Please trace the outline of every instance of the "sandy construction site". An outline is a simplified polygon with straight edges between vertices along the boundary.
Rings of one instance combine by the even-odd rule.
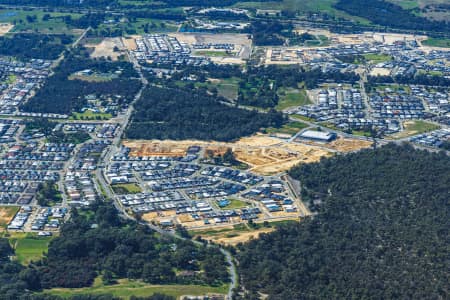
[[[7,33],[11,31],[14,27],[14,25],[10,23],[0,23],[0,36],[4,36]]]
[[[104,57],[111,57],[112,60],[117,60],[120,55],[123,54],[126,49],[123,44],[121,38],[105,38],[98,44],[86,44],[85,46],[88,48],[92,48],[95,50],[91,53],[91,57],[95,58]],[[114,51],[115,48],[119,50],[120,51]]]
[[[331,156],[333,152],[340,151],[345,152],[354,151],[364,148],[370,147],[371,143],[367,141],[355,139],[339,139],[328,144],[322,144],[310,142],[289,142],[267,135],[260,134],[243,138],[234,143],[214,142],[210,142],[191,140],[175,141],[171,140],[161,141],[157,140],[143,141],[124,141],[124,145],[131,148],[130,156],[168,156],[177,157],[184,156],[188,148],[195,145],[203,147],[205,151],[210,150],[216,154],[223,153],[230,147],[238,160],[249,165],[249,170],[262,175],[271,175],[287,171],[293,166],[300,163],[307,163],[319,161],[323,157]]]

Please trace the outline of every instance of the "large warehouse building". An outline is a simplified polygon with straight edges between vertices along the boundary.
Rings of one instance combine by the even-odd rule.
[[[300,134],[300,138],[305,139],[316,141],[325,142],[329,142],[335,139],[336,139],[337,135],[334,133],[330,132],[320,131],[306,130],[306,131]]]

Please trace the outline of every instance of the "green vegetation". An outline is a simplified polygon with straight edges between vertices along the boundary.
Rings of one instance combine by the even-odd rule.
[[[38,204],[42,206],[53,206],[57,202],[61,202],[62,198],[61,193],[58,189],[58,188],[55,182],[51,181],[47,181],[43,183],[39,183],[38,187],[38,191],[36,197]]]
[[[14,25],[13,32],[35,32],[57,34],[61,33],[68,34],[74,34],[73,27],[66,24],[65,19],[68,16],[73,19],[77,19],[81,17],[81,14],[73,13],[46,12],[38,9],[28,10],[22,10],[0,9],[0,22],[7,22]]]
[[[167,295],[173,296],[178,298],[183,295],[204,295],[207,293],[226,294],[228,289],[228,285],[216,287],[197,285],[151,285],[140,281],[124,279],[120,279],[117,284],[107,285],[100,284],[85,288],[56,288],[44,291],[45,294],[60,296],[65,298],[71,296],[91,294],[95,295],[98,294],[110,294],[116,297],[120,297],[124,299],[129,299],[131,296],[144,297],[152,295],[156,293],[161,293]]]
[[[28,59],[32,58],[47,59],[56,59],[63,51],[66,47],[73,42],[73,37],[68,35],[62,34],[47,35],[35,33],[18,33],[5,36],[0,36],[0,55],[13,56],[20,59]]]
[[[53,237],[39,237],[34,234],[26,234],[26,236],[19,238],[11,238],[10,241],[15,251],[16,257],[18,262],[25,266],[29,264],[32,261],[36,262],[41,259],[48,250],[48,246]]]
[[[404,138],[415,135],[435,130],[440,128],[440,126],[436,124],[421,120],[413,120],[411,121],[407,121],[403,122],[403,124],[404,130],[398,133],[392,135],[389,137],[396,139]]]
[[[127,138],[136,139],[186,139],[193,138],[205,140],[211,140],[228,141],[257,132],[261,127],[280,127],[285,121],[282,115],[278,112],[260,113],[226,105],[220,102],[223,98],[211,96],[200,90],[189,90],[170,88],[162,88],[154,86],[149,86],[135,105],[136,109],[132,115],[131,122],[127,129],[125,134]]]
[[[298,223],[280,227],[276,231],[238,247],[239,274],[248,300],[258,293],[268,294],[270,299],[309,299],[311,295],[319,299],[391,299],[412,298],[417,299],[446,298],[449,279],[447,259],[449,241],[446,237],[450,225],[448,199],[448,183],[450,179],[450,161],[446,154],[416,150],[408,145],[398,146],[391,144],[378,149],[364,150],[353,154],[335,156],[317,163],[298,165],[288,173],[302,183],[302,197],[318,215]]]
[[[422,40],[422,44],[426,46],[437,47],[450,48],[450,39],[438,38],[429,38],[423,41]]]
[[[124,184],[115,184],[111,186],[113,190],[116,194],[134,194],[142,192],[142,190],[137,184],[133,183],[128,183]]]
[[[65,58],[54,71],[55,74],[48,79],[43,87],[39,89],[34,97],[33,97],[21,107],[24,111],[69,114],[80,111],[87,103],[86,96],[93,94],[105,96],[112,96],[119,97],[119,102],[120,106],[124,106],[132,101],[141,86],[138,76],[131,63],[127,62],[111,62],[103,60],[91,60],[84,57],[87,54],[84,49],[76,49],[71,53],[66,55]],[[88,82],[80,80],[68,80],[69,76],[77,72],[88,69],[95,73],[113,73],[117,71],[121,71],[120,77],[104,82]],[[53,100],[58,98],[58,102]]]
[[[112,114],[108,113],[97,113],[90,110],[87,110],[82,113],[80,113],[74,112],[70,118],[70,119],[75,120],[107,120],[112,118]]]
[[[301,130],[306,128],[310,125],[300,122],[293,121],[295,122],[290,122],[286,124],[279,128],[268,128],[266,131],[269,133],[279,133],[293,135],[300,131]]]
[[[404,124],[406,130],[413,132],[417,132],[415,133],[418,134],[435,130],[440,128],[438,125],[421,120],[415,120]]]
[[[221,208],[224,209],[237,209],[250,206],[244,201],[243,201],[236,199],[232,198],[228,198],[228,200],[231,202],[226,206]]]
[[[208,50],[210,51],[204,50],[198,50],[200,51],[195,51],[195,55],[211,57],[230,57],[234,56],[234,54],[230,52],[224,51],[214,51]]]
[[[275,109],[279,110],[283,110],[290,107],[302,106],[304,105],[311,104],[311,102],[307,95],[305,90],[303,89],[300,90],[296,89],[280,89],[278,92],[280,99],[275,107]]]
[[[365,60],[375,64],[392,60],[392,58],[390,55],[384,54],[365,54],[362,56],[366,59]]]

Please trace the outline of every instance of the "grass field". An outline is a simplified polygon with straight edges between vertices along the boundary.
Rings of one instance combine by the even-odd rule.
[[[80,113],[73,113],[71,117],[69,118],[72,120],[95,120],[99,119],[103,120],[107,120],[112,118],[112,115],[109,113],[95,113],[89,110],[84,111],[86,112]]]
[[[15,250],[16,258],[21,264],[26,265],[31,261],[35,261],[40,260],[43,256],[44,252],[48,252],[48,246],[53,237],[40,237],[33,233],[8,233],[7,237],[10,243]]]
[[[384,54],[365,54],[363,55],[366,60],[376,64],[377,63],[386,62],[392,60],[392,57],[388,55]]]
[[[450,39],[434,38],[429,38],[426,40],[422,41],[422,44],[426,46],[437,47],[450,48]]]
[[[346,19],[351,19],[362,24],[370,24],[370,22],[364,18],[356,17],[350,15],[342,11],[336,9],[332,6],[339,1],[337,0],[317,0],[313,1],[295,0],[282,0],[278,2],[275,1],[271,2],[240,2],[233,6],[237,7],[255,9],[265,9],[286,10],[292,12],[297,12],[301,14],[310,13],[324,12],[330,15]]]
[[[111,186],[114,192],[118,194],[134,194],[142,192],[142,190],[137,184],[133,183],[129,183],[125,184],[116,184]]]
[[[72,28],[70,28],[66,25],[61,17],[64,16],[70,15],[72,19],[78,19],[82,14],[70,13],[61,13],[45,12],[41,10],[32,9],[32,11],[18,10],[0,9],[0,22],[9,22],[15,24],[13,31],[15,32],[28,31],[38,31],[44,33],[65,33],[72,34]],[[26,17],[28,16],[36,19],[32,22],[29,22]],[[43,20],[43,16],[47,14],[51,17],[47,20]]]
[[[201,50],[199,51],[195,51],[194,55],[204,56],[211,57],[230,57],[235,56],[233,55],[235,54],[224,51],[217,51],[205,50]]]
[[[221,208],[223,209],[237,209],[249,206],[246,202],[237,199],[229,198],[228,199],[230,202],[230,204],[224,207]]]
[[[7,226],[12,219],[20,209],[20,207],[18,206],[0,206],[0,230],[2,229],[6,229]]]
[[[403,124],[404,130],[398,133],[392,135],[389,137],[396,139],[404,138],[423,133],[435,130],[440,128],[438,125],[421,120],[415,120],[411,121],[405,121]]]
[[[311,104],[311,102],[307,95],[305,90],[301,89],[302,90],[292,89],[285,89],[278,93],[280,98],[278,103],[276,107],[274,107],[278,110],[283,110],[290,107],[302,106],[304,105]]]
[[[226,285],[215,287],[196,285],[152,285],[137,281],[125,279],[120,279],[117,284],[106,286],[99,283],[95,284],[91,287],[85,288],[55,288],[50,290],[46,290],[42,293],[64,297],[67,297],[79,295],[94,294],[92,295],[101,294],[110,294],[116,297],[120,297],[128,300],[131,296],[146,297],[153,295],[155,293],[160,293],[177,297],[178,300],[181,295],[192,295],[197,296],[204,295],[208,293],[221,294],[226,294],[228,290],[228,285]]]
[[[299,122],[293,121],[295,122],[290,122],[286,124],[279,128],[271,128],[267,129],[267,132],[270,133],[279,133],[293,135],[300,131],[301,130],[306,128],[310,125],[304,124],[306,123]]]

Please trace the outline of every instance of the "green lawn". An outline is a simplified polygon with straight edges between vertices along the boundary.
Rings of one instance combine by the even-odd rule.
[[[194,295],[198,296],[208,294],[206,293],[225,294],[228,292],[228,285],[226,285],[215,287],[196,285],[152,285],[139,281],[124,279],[120,279],[117,284],[106,286],[99,284],[92,287],[84,288],[55,288],[50,290],[46,290],[42,293],[64,297],[77,296],[75,295],[98,294],[112,294],[113,296],[128,299],[132,296],[143,297],[147,297],[152,295],[155,293],[160,293],[173,296],[178,298],[183,295]]]
[[[111,186],[114,192],[118,194],[134,194],[142,192],[142,190],[137,184],[133,183],[129,183],[125,184],[116,184]]]
[[[295,122],[290,122],[284,125],[280,128],[268,128],[267,131],[269,133],[279,133],[293,135],[300,131],[301,130],[307,128],[309,125],[302,122],[293,121]]]
[[[426,46],[438,47],[449,48],[450,48],[450,39],[436,38],[429,38],[426,40],[422,41],[422,44]]]
[[[362,55],[364,56],[366,60],[376,64],[377,63],[386,62],[392,60],[392,58],[390,55],[382,54],[366,54]]]
[[[16,258],[21,264],[26,265],[31,261],[35,261],[40,260],[43,256],[44,252],[47,252],[49,243],[53,237],[39,237],[34,234],[26,234],[22,236],[14,236],[10,238],[10,242],[15,250]]]
[[[211,57],[231,57],[235,55],[233,53],[229,53],[225,51],[220,51],[204,50],[194,51],[194,55],[204,56]]]
[[[423,133],[435,130],[440,128],[438,125],[421,120],[414,120],[412,121],[405,121],[403,124],[404,130],[398,133],[396,133],[390,136],[391,138],[396,139],[404,138]]]
[[[46,12],[39,10],[34,9],[29,11],[21,10],[0,9],[0,22],[8,22],[14,24],[13,32],[30,31],[38,31],[44,33],[65,33],[72,34],[72,28],[69,28],[64,22],[61,17],[69,15],[74,19],[80,18],[81,14],[71,13],[66,13]],[[27,21],[27,16],[36,17],[35,21],[31,22]],[[48,13],[51,17],[47,20],[43,20],[43,16]]]
[[[89,110],[84,111],[86,112],[80,113],[73,113],[71,117],[69,118],[72,120],[95,120],[99,119],[103,120],[107,120],[112,118],[112,115],[109,113],[95,113]]]
[[[297,90],[299,89],[280,89],[279,94],[279,101],[276,107],[274,107],[278,110],[283,110],[290,107],[302,106],[304,105],[311,104],[311,102],[307,95],[305,90],[303,89]]]
[[[300,14],[311,13],[324,12],[331,15],[341,18],[347,19],[351,19],[362,24],[368,25],[370,22],[364,18],[352,16],[342,11],[336,9],[332,6],[339,1],[337,0],[317,0],[313,1],[295,0],[280,0],[282,1],[256,2],[239,2],[233,6],[237,7],[253,9],[265,9],[286,10],[292,12],[296,12]]]
[[[221,208],[222,209],[237,209],[249,206],[248,203],[245,202],[237,199],[229,198],[228,199],[230,202],[230,204],[226,206]]]

